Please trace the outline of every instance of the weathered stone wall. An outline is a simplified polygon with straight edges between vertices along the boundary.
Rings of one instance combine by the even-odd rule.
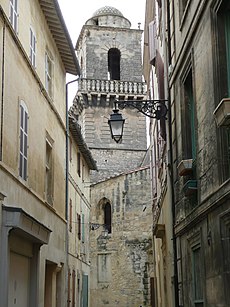
[[[142,82],[141,50],[141,40],[142,30],[136,30],[124,28],[89,26],[84,25],[84,40],[78,47],[78,55],[83,57],[83,62],[87,59],[85,67],[85,77],[89,79],[97,79],[108,80],[108,51],[112,48],[116,48],[120,50],[121,54],[121,58],[120,62],[121,68],[120,72],[121,76],[120,80],[125,81],[133,81]],[[82,53],[82,46],[86,46],[84,55]]]
[[[103,206],[106,201],[110,203],[112,210],[112,229],[111,234],[105,233],[103,226],[98,227],[91,231],[90,237],[91,277],[91,307],[114,306],[124,307],[143,306],[150,306],[150,295],[149,272],[151,264],[151,222],[152,218],[151,211],[151,202],[150,173],[149,169],[144,169],[128,173],[92,186],[91,191],[92,217],[91,222],[97,224],[104,224],[104,215]]]
[[[205,306],[229,306],[230,300],[228,290],[230,263],[224,259],[229,259],[229,213],[230,206],[228,201],[230,188],[229,183],[229,177],[224,183],[221,174],[223,172],[222,159],[223,146],[221,146],[220,129],[216,125],[213,112],[221,98],[221,83],[224,83],[224,68],[219,69],[218,54],[226,51],[222,50],[217,51],[219,42],[216,36],[217,13],[214,9],[221,3],[217,1],[188,1],[186,13],[181,18],[179,12],[179,6],[175,11],[173,32],[176,51],[173,55],[173,71],[171,75],[171,83],[173,143],[176,207],[176,233],[178,244],[178,264],[179,280],[181,289],[180,296],[183,306],[193,306],[196,298],[194,292],[199,291],[199,299]],[[183,141],[186,128],[182,112],[185,103],[183,83],[190,68],[192,72],[195,115],[196,159],[194,165],[193,175],[197,182],[197,193],[189,197],[184,194],[183,187],[189,177],[178,175],[177,167],[179,162],[185,158]]]

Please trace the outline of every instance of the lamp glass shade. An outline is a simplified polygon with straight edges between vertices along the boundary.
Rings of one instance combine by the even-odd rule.
[[[118,143],[120,143],[122,139],[123,134],[123,130],[125,119],[123,119],[121,113],[120,115],[119,110],[113,110],[114,113],[110,115],[110,119],[108,121],[108,125],[109,123],[112,139],[113,139]]]

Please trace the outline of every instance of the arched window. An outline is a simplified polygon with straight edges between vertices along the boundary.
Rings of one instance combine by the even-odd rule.
[[[104,223],[105,227],[104,225],[105,229],[109,232],[107,233],[111,233],[111,207],[110,203],[107,202],[104,207]]]
[[[108,52],[108,75],[110,80],[120,80],[120,60],[121,56],[120,51],[116,48],[111,48]]]

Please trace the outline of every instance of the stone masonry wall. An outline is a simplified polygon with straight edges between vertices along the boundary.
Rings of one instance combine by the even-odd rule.
[[[121,307],[146,306],[150,306],[150,286],[148,273],[151,265],[151,212],[150,171],[147,167],[144,169],[128,173],[92,186],[91,193],[91,202],[92,206],[91,213],[92,218],[91,222],[94,227],[90,234],[91,276],[91,283],[90,287],[91,299],[91,307],[97,307],[108,306],[113,307],[117,306]],[[104,227],[99,225],[104,224],[104,214],[103,207],[106,202],[110,203],[112,210],[112,230],[111,235],[104,231]]]

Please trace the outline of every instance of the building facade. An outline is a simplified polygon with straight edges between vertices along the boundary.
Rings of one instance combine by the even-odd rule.
[[[229,1],[214,0],[194,1],[172,1],[156,1],[161,5],[161,14],[164,19],[168,35],[164,41],[165,47],[166,64],[168,69],[169,107],[170,116],[168,124],[172,130],[170,150],[172,155],[174,197],[172,199],[172,204],[175,209],[174,230],[177,245],[173,252],[176,256],[177,276],[177,294],[175,298],[175,306],[229,306],[230,298],[228,289],[229,281],[229,214],[230,210],[229,197],[229,134],[228,112],[226,108],[229,104],[229,24],[230,12]]]
[[[169,133],[167,122],[170,116],[168,111],[167,119],[163,118],[159,120],[154,119],[150,119],[149,131],[150,147],[149,145],[150,157],[151,180],[152,206],[152,219],[153,261],[154,265],[151,274],[153,281],[153,290],[154,294],[152,306],[174,306],[175,278],[173,240],[173,224],[172,189],[170,168]],[[158,100],[156,99],[166,100],[164,103],[168,106],[168,89],[167,84],[168,80],[167,76],[168,72],[166,48],[164,43],[166,39],[166,29],[165,17],[162,13],[165,3],[160,1],[148,0],[146,3],[146,8],[144,38],[144,44],[143,65],[144,75],[147,85],[148,99]]]
[[[66,109],[65,84],[66,72],[78,75],[80,70],[70,38],[62,17],[60,9],[56,0],[42,1],[14,1],[2,0],[0,7],[0,61],[1,71],[0,146],[0,200],[1,204],[0,215],[0,306],[5,307],[18,306],[22,307],[31,306],[67,306],[67,253],[66,238],[67,232],[65,187],[67,182],[66,165],[66,151],[65,147],[67,134],[66,123],[67,116]]]
[[[68,217],[65,218],[68,220],[68,291],[67,306],[77,306],[88,307],[90,303],[89,289],[90,279],[89,239],[90,227],[90,213],[91,209],[90,196],[90,171],[98,169],[82,136],[81,129],[76,119],[70,112],[69,119],[69,129],[70,133],[69,142],[69,157],[68,161],[69,165],[68,172]]]

